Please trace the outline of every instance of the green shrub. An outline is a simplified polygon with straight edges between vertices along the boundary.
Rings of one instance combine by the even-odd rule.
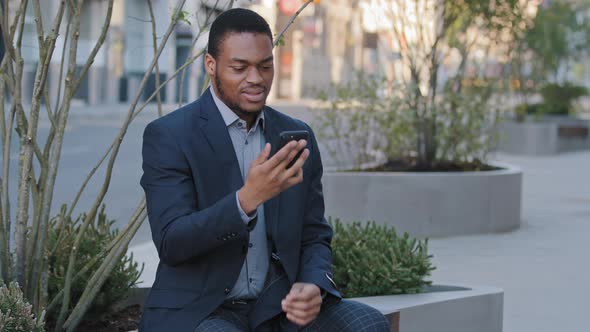
[[[427,240],[419,240],[412,238],[406,233],[402,236],[398,235],[393,227],[381,226],[372,222],[361,225],[361,223],[345,224],[336,219],[333,223],[330,219],[330,223],[334,228],[334,235],[332,243],[333,257],[334,279],[344,297],[353,297],[400,294],[417,293],[421,291],[424,286],[430,285],[431,281],[424,280],[434,269],[431,263],[432,256],[427,253]]]
[[[520,104],[515,107],[515,113],[517,121],[521,122],[525,120],[527,115],[538,115],[542,114],[543,104],[539,103],[531,104],[522,103],[524,104]]]
[[[540,92],[543,97],[544,102],[541,108],[542,113],[558,115],[567,115],[572,113],[572,103],[577,99],[588,94],[588,90],[582,86],[577,86],[570,83],[566,83],[562,85],[556,84],[548,84],[543,87]]]
[[[18,284],[12,281],[8,286],[4,285],[0,286],[0,331],[5,332],[14,332],[18,331],[27,332],[40,332],[44,331],[43,313],[40,317],[35,318],[32,309],[32,305],[26,302],[23,296],[23,294]]]
[[[75,220],[70,219],[63,219],[59,216],[53,219],[50,224],[48,236],[49,248],[55,248],[49,256],[49,279],[48,286],[49,300],[54,299],[64,287],[69,258],[75,239],[80,227],[80,221],[86,217],[84,213]],[[114,304],[128,296],[130,289],[138,284],[138,280],[143,270],[143,264],[141,270],[131,256],[124,255],[113,270],[97,295],[87,314],[86,318],[92,318],[112,312]],[[118,231],[112,227],[114,220],[107,219],[103,205],[97,217],[87,228],[80,243],[74,271],[78,272],[95,257],[105,252],[109,244],[116,238]],[[71,292],[70,311],[81,296],[89,280],[98,268],[104,257],[100,258],[94,265],[73,282]],[[58,310],[48,311],[48,321],[55,321]],[[61,302],[57,307],[61,306]]]

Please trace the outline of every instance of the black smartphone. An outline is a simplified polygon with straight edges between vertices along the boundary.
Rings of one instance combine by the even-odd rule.
[[[309,142],[309,132],[306,130],[298,130],[296,131],[285,131],[281,132],[279,136],[279,140],[277,148],[275,149],[275,153],[281,149],[292,140],[298,141],[304,139]],[[293,166],[296,161],[298,160],[304,150],[303,148],[287,166],[287,169]]]

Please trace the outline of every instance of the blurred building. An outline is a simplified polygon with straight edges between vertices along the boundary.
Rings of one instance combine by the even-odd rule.
[[[398,6],[403,0],[329,0],[308,6],[285,34],[284,45],[275,48],[275,78],[271,98],[296,100],[302,98],[314,98],[318,91],[329,88],[331,83],[345,82],[359,72],[383,75],[393,82],[408,74],[401,55],[402,48],[425,36],[418,33],[418,26],[432,36],[437,28],[437,13],[431,9],[412,13],[412,6]],[[77,100],[91,105],[130,102],[136,94],[154,53],[152,30],[147,0],[115,0],[110,31],[88,74],[75,96]],[[227,7],[229,0],[186,1],[184,21],[176,25],[158,63],[160,83],[167,80],[196,52],[207,44],[207,32],[198,33],[207,16],[213,19]],[[76,62],[79,70],[83,66],[101,31],[105,16],[107,0],[86,0],[83,7],[79,46]],[[202,90],[205,79],[202,56],[188,67],[183,78],[174,79],[160,92],[164,103],[186,102],[197,98]],[[275,35],[279,33],[302,4],[303,0],[240,0],[235,2],[235,6],[251,8],[267,19]],[[24,77],[24,100],[30,100],[38,57],[36,30],[32,9],[29,3],[23,38],[23,55],[26,63]],[[151,0],[156,18],[156,37],[159,45],[167,29],[177,0]],[[57,95],[66,28],[63,23],[47,77],[52,100]],[[44,24],[46,31],[57,10],[59,0],[41,0]],[[156,89],[156,73],[151,72],[140,100],[148,98]],[[398,42],[392,36],[392,29],[404,25],[407,39]],[[442,66],[441,81],[451,73],[454,64],[450,61]],[[501,72],[502,58],[498,60],[491,73]],[[13,14],[20,1],[8,0]]]

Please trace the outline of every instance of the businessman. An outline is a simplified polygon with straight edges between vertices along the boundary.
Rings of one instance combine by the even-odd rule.
[[[272,33],[266,21],[252,10],[232,9],[222,14],[212,23],[204,65],[212,83],[210,88],[197,100],[149,124],[144,131],[142,187],[145,191],[152,237],[160,259],[155,281],[145,304],[140,331],[355,331],[389,331],[388,322],[378,311],[362,304],[342,299],[332,279],[331,248],[332,229],[325,220],[321,181],[322,165],[317,143],[308,125],[265,106],[274,75]],[[309,140],[292,141],[278,151],[279,133],[293,130],[309,131]],[[286,167],[296,158],[292,167]]]

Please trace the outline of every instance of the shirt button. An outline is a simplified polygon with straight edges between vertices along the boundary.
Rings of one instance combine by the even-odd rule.
[[[253,243],[249,243],[248,247],[251,248],[253,247]]]

